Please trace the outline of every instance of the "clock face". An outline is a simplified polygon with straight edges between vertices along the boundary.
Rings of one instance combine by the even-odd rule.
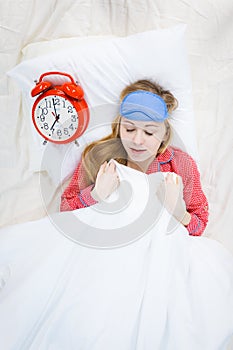
[[[78,114],[73,104],[67,98],[57,95],[49,95],[45,97],[40,99],[35,108],[33,117],[35,126],[39,132],[45,139],[59,143],[65,142],[73,137],[76,132],[78,128],[79,122]]]

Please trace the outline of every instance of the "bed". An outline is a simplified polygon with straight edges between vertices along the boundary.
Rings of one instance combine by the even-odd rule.
[[[232,183],[233,141],[231,131],[232,122],[231,117],[233,80],[232,79],[232,61],[233,47],[231,14],[233,10],[231,1],[181,1],[177,0],[172,2],[147,0],[125,1],[61,1],[49,0],[42,5],[39,0],[23,1],[1,2],[0,20],[1,42],[1,65],[0,92],[2,129],[1,166],[1,227],[5,228],[18,224],[36,221],[46,217],[49,209],[50,214],[59,211],[59,200],[61,191],[68,178],[64,178],[62,184],[52,180],[45,168],[37,169],[30,166],[33,160],[32,149],[32,142],[29,119],[25,118],[24,96],[18,83],[7,73],[26,59],[33,59],[47,52],[41,52],[42,48],[53,54],[58,50],[70,50],[76,39],[90,40],[91,43],[96,42],[101,38],[124,37],[144,32],[169,28],[178,25],[186,24],[185,34],[186,48],[191,77],[192,89],[191,91],[194,115],[193,132],[195,132],[196,143],[194,155],[198,161],[203,188],[209,202],[210,210],[209,222],[205,231],[204,236],[221,243],[229,252],[233,254],[232,221],[232,208],[233,192]],[[41,180],[46,190],[47,209],[44,205],[44,200],[41,196]],[[228,349],[233,349],[233,344]]]

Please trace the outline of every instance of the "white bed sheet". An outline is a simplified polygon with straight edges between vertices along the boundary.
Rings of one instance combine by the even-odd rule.
[[[210,206],[210,216],[205,235],[221,242],[233,253],[233,237],[232,233],[233,221],[232,209],[233,197],[232,175],[233,153],[232,120],[231,114],[233,102],[232,94],[233,88],[233,23],[232,19],[233,5],[231,0],[203,0],[176,0],[172,1],[156,0],[101,1],[49,0],[42,4],[39,0],[0,1],[0,94],[2,142],[0,152],[1,176],[0,180],[1,186],[0,190],[1,198],[0,206],[2,226],[38,219],[46,215],[40,195],[39,176],[41,175],[47,184],[51,185],[45,173],[29,173],[28,168],[28,150],[30,146],[27,142],[27,127],[21,109],[21,96],[18,88],[7,78],[5,73],[20,61],[22,48],[29,43],[65,37],[96,35],[118,35],[122,36],[151,29],[161,28],[180,23],[187,23],[187,47],[191,67],[193,86],[194,107],[196,123],[196,130],[200,159],[200,166],[203,188],[208,198]],[[50,187],[51,193],[51,210],[58,210],[58,189]]]
[[[225,350],[233,331],[233,293],[233,257],[222,244],[206,237],[194,237],[163,208],[152,191],[163,181],[163,173],[145,174],[116,163],[116,167],[120,178],[120,186],[109,198],[106,204],[101,203],[71,212],[56,213],[52,217],[7,227],[0,230],[0,337],[1,345],[4,350],[46,350],[50,349],[59,350],[187,350]]]

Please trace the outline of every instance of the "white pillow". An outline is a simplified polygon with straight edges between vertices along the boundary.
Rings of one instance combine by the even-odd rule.
[[[79,159],[86,143],[106,135],[110,130],[110,124],[118,112],[119,95],[122,89],[129,83],[143,78],[155,80],[175,95],[179,102],[179,107],[173,114],[171,121],[175,135],[172,143],[186,151],[197,160],[197,151],[192,101],[192,92],[190,74],[185,45],[185,31],[186,25],[182,24],[171,28],[149,31],[124,37],[98,37],[60,39],[47,42],[32,43],[23,50],[24,56],[22,62],[7,73],[18,83],[24,95],[23,108],[24,116],[30,125],[31,136],[30,145],[30,171],[47,170],[55,184],[58,184],[72,174]],[[34,80],[39,79],[40,75],[49,71],[59,71],[71,74],[75,80],[79,81],[84,90],[86,100],[89,106],[91,119],[87,131],[78,139],[79,147],[73,143],[66,145],[56,145],[51,143],[43,146],[43,140],[34,128],[31,118],[31,110],[35,99],[31,97],[30,93],[35,84]]]

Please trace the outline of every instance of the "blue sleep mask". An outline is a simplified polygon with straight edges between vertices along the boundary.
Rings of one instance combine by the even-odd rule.
[[[151,92],[143,90],[137,90],[126,95],[122,101],[120,108],[120,112],[121,116],[131,120],[140,121],[149,121],[162,122],[169,117],[166,103],[160,96]]]

